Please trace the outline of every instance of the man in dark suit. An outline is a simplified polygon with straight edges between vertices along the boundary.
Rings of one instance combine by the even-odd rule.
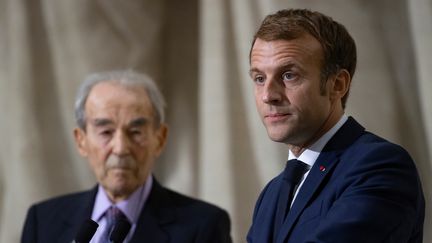
[[[92,190],[59,197],[34,205],[29,209],[22,236],[22,242],[71,242],[84,221],[90,218],[100,224],[91,242],[108,242],[112,230],[115,226],[115,220],[126,219],[132,226],[124,242],[216,242],[231,242],[229,217],[225,211],[215,206],[174,192],[161,186],[151,174],[154,163],[164,148],[167,136],[167,127],[164,121],[164,99],[154,82],[145,75],[130,71],[113,71],[90,75],[80,87],[75,104],[75,114],[78,127],[74,131],[78,151],[88,160],[99,184]]]
[[[288,242],[297,243],[311,242],[334,243],[422,242],[424,214],[424,199],[418,174],[414,162],[404,149],[367,131],[351,117],[345,115],[344,110],[356,64],[356,47],[353,39],[342,25],[321,13],[300,9],[287,9],[266,17],[255,35],[250,54],[250,75],[254,82],[257,109],[271,139],[288,145],[289,150],[288,161],[284,171],[268,183],[259,196],[254,210],[253,219],[247,238],[250,243]]]

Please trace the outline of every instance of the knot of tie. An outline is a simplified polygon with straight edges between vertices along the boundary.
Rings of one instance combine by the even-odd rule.
[[[292,159],[288,161],[287,162],[284,170],[283,177],[284,179],[289,182],[295,185],[298,184],[302,177],[306,172],[308,169],[308,165],[301,161],[296,159]]]
[[[120,209],[114,206],[111,206],[105,213],[106,222],[105,232],[102,237],[100,242],[103,243],[113,242],[117,242],[118,241],[113,241],[112,238],[114,233],[113,231],[116,225],[120,224],[124,224],[124,222],[129,225],[127,229],[127,231],[129,231],[130,225],[129,221],[127,218]]]
[[[113,226],[116,222],[123,219],[123,220],[127,220],[126,216],[123,213],[120,209],[114,206],[112,206],[106,211],[105,216],[106,214],[107,225]]]

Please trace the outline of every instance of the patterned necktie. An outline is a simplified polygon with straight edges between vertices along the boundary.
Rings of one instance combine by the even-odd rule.
[[[110,238],[111,233],[114,227],[119,220],[127,220],[126,216],[123,214],[121,210],[114,206],[112,206],[105,212],[106,224],[105,229],[101,239],[100,243],[111,243]]]
[[[295,192],[295,190],[304,174],[308,169],[308,165],[296,159],[292,159],[287,162],[283,174],[283,178],[280,189],[275,220],[274,236],[274,240],[276,240],[279,231],[290,209],[291,205]]]

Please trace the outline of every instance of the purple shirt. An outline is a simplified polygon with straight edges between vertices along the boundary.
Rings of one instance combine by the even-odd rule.
[[[150,193],[153,183],[153,179],[152,175],[149,175],[144,185],[136,189],[127,199],[114,204],[111,202],[102,186],[100,184],[99,186],[95,201],[91,218],[93,220],[99,224],[99,226],[95,234],[90,242],[93,243],[99,243],[103,233],[105,232],[106,222],[105,215],[105,211],[109,208],[114,205],[122,211],[132,225],[131,229],[126,238],[124,242],[129,242],[135,230],[138,219],[141,212]]]

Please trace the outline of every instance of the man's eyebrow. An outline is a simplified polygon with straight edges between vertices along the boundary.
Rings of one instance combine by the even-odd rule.
[[[251,77],[253,73],[258,73],[261,71],[257,68],[254,67],[249,70],[249,74]]]
[[[113,124],[113,121],[109,119],[103,118],[97,118],[93,120],[92,123],[94,126],[99,127],[105,126]]]
[[[295,62],[291,61],[287,61],[287,62],[280,64],[277,68],[278,70],[282,70],[291,68],[295,67],[299,67],[299,65]],[[252,76],[252,74],[256,73],[260,73],[263,72],[259,69],[255,67],[252,67],[249,71],[249,75]]]
[[[138,117],[140,118],[137,118],[129,122],[128,126],[130,127],[134,127],[143,126],[149,123],[150,123],[151,120],[148,118],[142,117]]]

